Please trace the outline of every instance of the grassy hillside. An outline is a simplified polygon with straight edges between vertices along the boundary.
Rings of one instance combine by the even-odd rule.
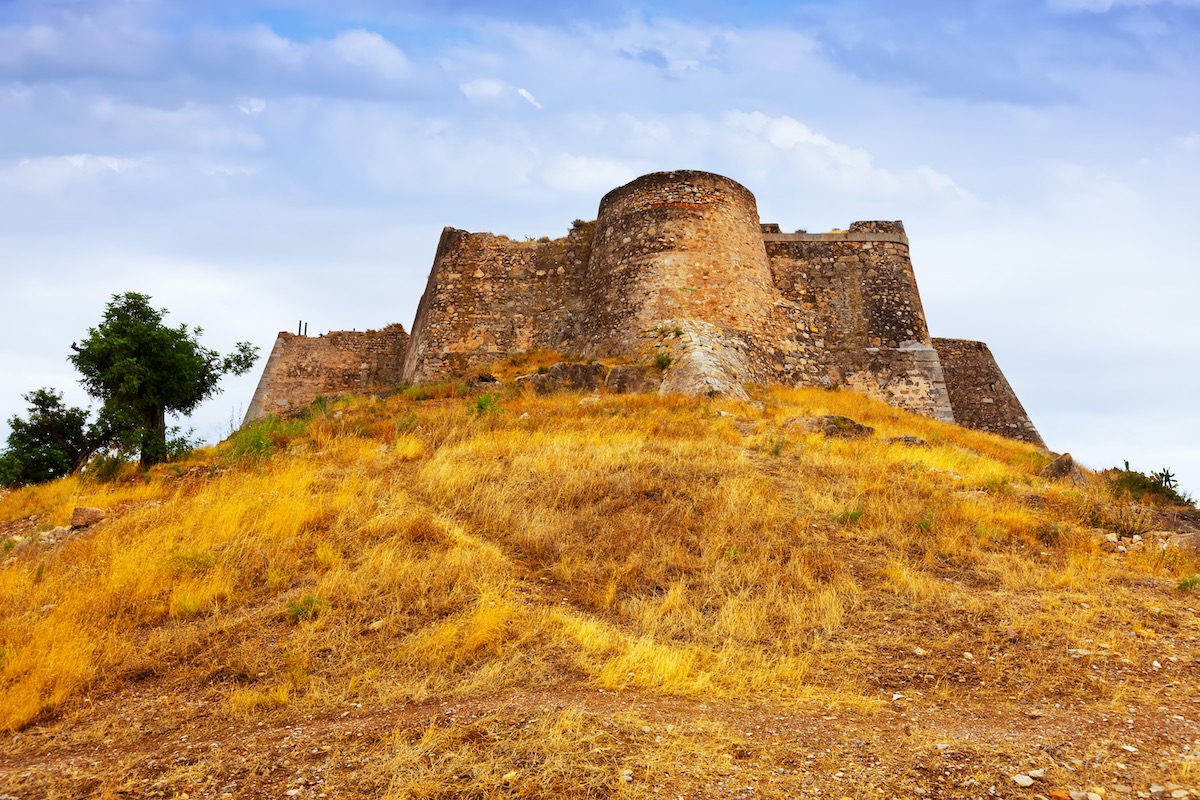
[[[9,736],[0,765],[0,792],[19,797],[247,797],[732,796],[965,797],[1101,790],[1109,795],[1200,785],[1200,620],[1197,553],[1159,546],[1153,534],[1171,515],[1114,493],[1099,476],[1082,488],[1036,478],[1051,457],[1033,447],[913,416],[849,392],[770,389],[748,402],[653,396],[495,395],[358,398],[317,406],[303,419],[267,422],[151,474],[65,480],[0,496],[0,726]],[[877,428],[870,439],[826,438],[787,421],[837,413]],[[103,507],[109,518],[89,529],[42,543],[38,533],[67,523],[75,506]],[[1040,769],[1033,788],[1021,789],[1011,776]],[[919,436],[928,446],[886,440]]]

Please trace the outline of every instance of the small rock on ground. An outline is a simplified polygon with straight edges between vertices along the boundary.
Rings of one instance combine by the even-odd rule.
[[[105,511],[99,508],[91,507],[76,507],[73,511],[70,524],[72,528],[88,527],[102,521],[106,516]]]

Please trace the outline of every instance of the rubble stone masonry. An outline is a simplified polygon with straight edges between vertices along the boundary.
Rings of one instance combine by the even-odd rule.
[[[709,172],[679,171],[645,175],[603,196],[595,222],[576,221],[565,238],[521,242],[490,234],[444,229],[409,338],[381,332],[354,335],[341,332],[314,339],[280,334],[247,419],[308,401],[317,393],[358,390],[388,383],[424,383],[464,376],[506,356],[537,349],[645,364],[670,356],[659,391],[744,396],[743,383],[846,386],[914,412],[1038,443],[1042,442],[984,344],[931,339],[910,259],[907,235],[901,222],[854,222],[846,232],[785,234],[777,224],[760,224],[754,196],[737,182]]]
[[[943,366],[947,385],[957,421],[963,426],[1045,446],[1040,435],[1026,413],[1015,392],[1005,378],[987,345],[982,342],[957,339],[936,338],[933,342]]]
[[[243,425],[264,416],[307,406],[318,396],[397,386],[401,381],[401,368],[409,337],[401,325],[397,324],[376,331],[336,331],[316,337],[301,336],[286,332],[279,333],[245,417]]]

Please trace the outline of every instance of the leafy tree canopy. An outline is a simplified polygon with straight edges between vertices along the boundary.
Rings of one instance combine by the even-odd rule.
[[[20,486],[51,480],[70,473],[82,466],[93,453],[112,442],[112,434],[101,422],[89,423],[86,409],[64,406],[61,392],[44,388],[23,395],[29,404],[28,420],[15,416],[8,421],[11,429],[5,450],[0,453],[0,486]]]
[[[120,436],[120,444],[138,452],[143,467],[164,461],[168,456],[166,414],[188,415],[203,401],[219,392],[218,381],[226,374],[242,375],[254,365],[259,350],[248,342],[237,343],[234,353],[224,356],[199,344],[202,328],[170,327],[162,323],[167,309],[154,309],[148,295],[131,292],[112,297],[98,326],[88,330],[88,335],[68,358],[80,373],[82,387],[101,403],[100,419]]]

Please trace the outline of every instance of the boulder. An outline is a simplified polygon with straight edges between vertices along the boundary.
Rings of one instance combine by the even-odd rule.
[[[496,388],[500,382],[494,375],[485,372],[481,372],[467,378],[463,381],[463,385],[471,389],[488,388]]]
[[[604,365],[597,362],[582,363],[574,362],[559,362],[548,367],[544,372],[518,377],[515,382],[518,388],[528,386],[538,394],[545,394],[561,389],[595,391],[604,386],[607,369]]]
[[[99,508],[91,507],[76,507],[73,512],[70,523],[72,528],[82,528],[89,527],[103,520],[106,516],[105,511]]]
[[[610,391],[616,393],[657,393],[662,383],[662,371],[654,367],[636,366],[614,366],[609,371],[605,381],[605,387]]]
[[[839,438],[851,438],[868,437],[874,434],[875,429],[861,424],[848,417],[837,415],[824,415],[816,417],[799,417],[790,419],[784,423],[784,427],[797,427],[806,432],[820,433],[828,437]]]
[[[1078,486],[1086,485],[1086,478],[1069,453],[1064,453],[1056,458],[1053,462],[1041,470],[1039,477],[1049,480],[1066,482]]]
[[[561,382],[549,374],[538,373],[535,374],[520,376],[515,379],[515,384],[518,389],[528,388],[536,394],[541,395],[548,394],[556,390],[561,387]]]
[[[551,374],[556,375],[561,381],[562,388],[577,390],[596,391],[604,386],[606,375],[608,370],[604,365],[597,362],[585,363],[561,362],[550,367]]]
[[[1169,540],[1170,545],[1181,549],[1192,550],[1200,552],[1200,532],[1182,532],[1173,534]]]

